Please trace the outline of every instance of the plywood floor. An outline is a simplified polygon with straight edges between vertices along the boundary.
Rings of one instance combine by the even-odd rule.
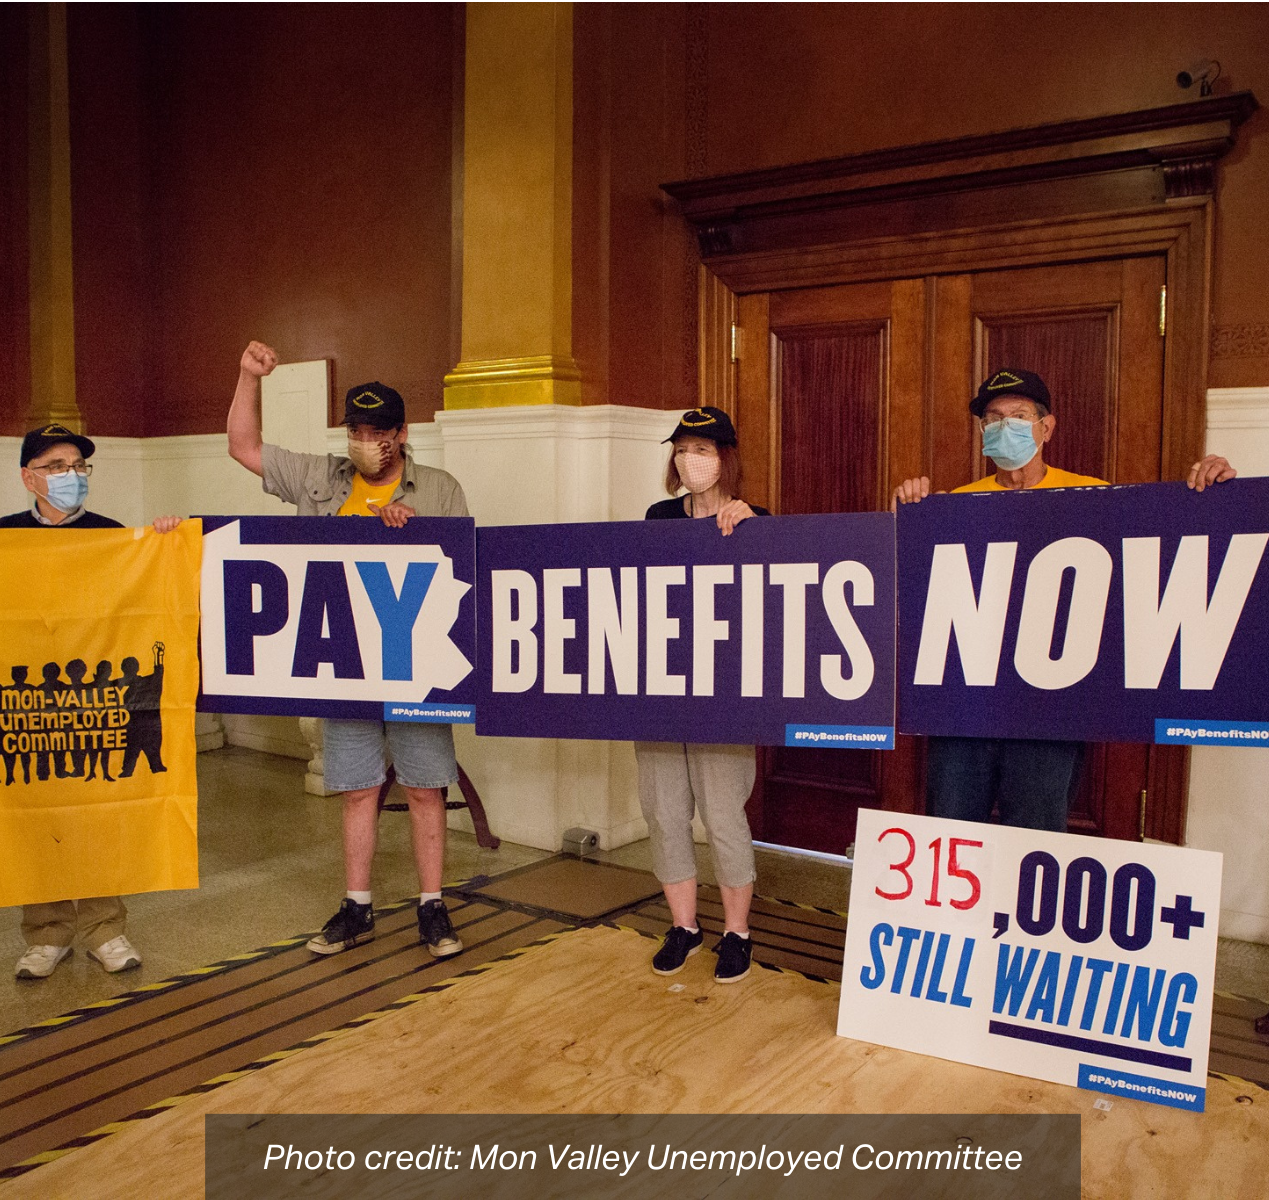
[[[101,1138],[101,1131],[157,1118],[179,1097],[216,1091],[225,1081],[260,1069],[300,1048],[341,1036],[340,1026],[371,1022],[472,970],[483,971],[538,941],[599,918],[645,935],[642,945],[627,937],[620,968],[645,976],[639,990],[665,982],[647,972],[647,961],[670,918],[650,874],[629,868],[556,857],[490,878],[482,876],[451,889],[450,905],[468,948],[458,959],[435,963],[414,944],[412,904],[381,910],[377,941],[335,958],[313,959],[294,938],[70,1014],[0,1041],[0,1181]],[[751,914],[756,960],[771,971],[796,972],[817,988],[839,979],[846,915],[833,910],[758,898]],[[1218,994],[1214,1016],[1211,1066],[1254,1107],[1265,1095],[1241,1080],[1269,1081],[1269,1048],[1250,1029],[1263,1005]],[[722,991],[709,983],[713,955],[701,955],[677,981],[700,976],[695,1002],[709,1007]],[[701,887],[699,913],[710,945],[722,928],[722,909],[716,889]],[[859,1099],[858,1110],[887,1110],[888,1101]],[[751,1037],[762,1038],[762,1014],[753,1012]],[[677,1111],[652,1099],[646,1111]]]
[[[448,907],[465,946],[463,955],[435,961],[418,945],[414,902],[379,910],[376,940],[335,956],[317,957],[305,950],[303,936],[120,997],[112,1002],[69,1014],[0,1042],[0,1100],[0,1179],[41,1154],[81,1142],[95,1131],[235,1071],[244,1070],[351,1021],[358,1021],[413,994],[570,927],[562,922],[486,903],[451,900]]]
[[[791,973],[760,969],[742,986],[722,988],[712,984],[710,955],[697,956],[671,981],[647,971],[648,941],[629,930],[601,926],[570,931],[475,974],[463,976],[378,1019],[123,1128],[118,1132],[0,1186],[2,1200],[55,1196],[200,1196],[203,1176],[203,1116],[208,1113],[329,1112],[479,1113],[622,1112],[1075,1112],[1081,1116],[1086,1197],[1244,1197],[1263,1194],[1265,1149],[1269,1141],[1269,1095],[1212,1078],[1206,1114],[1198,1115],[1117,1098],[1106,1112],[1092,1107],[1101,1096],[835,1037],[836,987]]]

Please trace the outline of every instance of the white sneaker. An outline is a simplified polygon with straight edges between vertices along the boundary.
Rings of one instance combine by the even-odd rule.
[[[73,952],[70,946],[36,945],[30,947],[17,963],[15,972],[16,978],[25,979],[45,978],[51,975],[58,965]]]
[[[139,953],[125,935],[120,935],[96,949],[87,951],[89,957],[99,962],[109,974],[140,967],[141,961]]]

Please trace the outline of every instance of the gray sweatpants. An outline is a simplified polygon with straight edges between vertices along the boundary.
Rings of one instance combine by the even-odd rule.
[[[649,828],[655,875],[662,884],[674,884],[694,878],[697,873],[691,825],[694,808],[700,811],[713,855],[716,877],[721,886],[740,887],[753,882],[756,876],[752,838],[744,808],[755,782],[756,758],[753,746],[635,742],[640,805]]]

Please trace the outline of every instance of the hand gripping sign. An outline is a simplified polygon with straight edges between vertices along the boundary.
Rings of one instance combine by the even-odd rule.
[[[1221,855],[1202,851],[861,809],[859,816],[838,1026],[839,1035],[952,1060],[1195,1111],[1204,1108],[1220,893]]]
[[[474,613],[470,593],[474,576],[474,522],[468,518],[417,518],[394,530],[371,518],[272,518],[205,519],[202,584],[202,709],[219,712],[259,712],[369,719],[470,723],[474,718]]]

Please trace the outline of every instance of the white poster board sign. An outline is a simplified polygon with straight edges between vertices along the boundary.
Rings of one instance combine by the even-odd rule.
[[[837,1034],[841,1036],[1125,1097],[1199,1111],[1204,1109],[1221,881],[1221,855],[1206,851],[980,824],[861,809],[859,817]]]

